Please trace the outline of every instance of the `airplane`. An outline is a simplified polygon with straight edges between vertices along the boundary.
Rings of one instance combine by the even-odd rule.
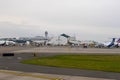
[[[6,43],[4,40],[0,40],[0,46],[4,46]]]
[[[7,40],[5,45],[8,46],[15,46],[16,42]]]
[[[115,39],[117,38],[112,38],[112,41],[110,42],[103,43],[104,47],[106,47],[110,48],[114,46],[115,46]]]
[[[116,38],[112,38],[112,41],[110,42],[106,42],[102,43],[104,42],[100,43],[98,43],[100,42],[96,43],[95,47],[100,48],[108,47],[106,48],[116,47],[116,48],[120,47],[120,37],[116,42]]]
[[[73,40],[69,40],[68,43],[73,46],[80,46],[81,41]]]
[[[46,44],[46,41],[44,40],[32,40],[34,41],[30,41],[36,46],[42,46]]]
[[[110,48],[115,46],[115,39],[117,38],[112,38],[112,41],[110,42],[96,42],[96,43],[95,47],[98,48],[104,48],[105,47]]]
[[[0,40],[0,46],[15,46],[16,43],[12,41],[6,40]]]
[[[120,47],[120,37],[115,43],[115,47],[117,48]]]

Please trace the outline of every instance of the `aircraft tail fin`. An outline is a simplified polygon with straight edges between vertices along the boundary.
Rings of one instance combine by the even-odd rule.
[[[120,37],[117,41],[117,43],[120,43]]]
[[[114,37],[111,43],[114,43],[115,42],[115,38]]]
[[[109,48],[113,46],[115,41],[115,38],[113,38],[112,41],[108,46]]]

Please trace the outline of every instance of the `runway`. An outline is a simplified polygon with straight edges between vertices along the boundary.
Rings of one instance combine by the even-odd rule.
[[[21,53],[56,53],[54,54],[61,53],[70,53],[68,54],[74,53],[79,54],[84,53],[88,53],[101,54],[99,53],[104,54],[120,54],[120,48],[86,48],[72,47],[73,48],[69,47],[0,47],[0,53],[8,52]]]
[[[0,69],[3,70],[11,70],[15,71],[30,72],[38,73],[51,74],[64,75],[75,76],[79,76],[88,77],[97,78],[112,79],[119,80],[120,78],[120,73],[105,72],[101,71],[84,70],[78,69],[73,69],[61,68],[51,67],[43,66],[31,65],[25,64],[21,64],[20,61],[25,59],[29,59],[33,58],[33,54],[31,52],[30,54],[26,53],[21,53],[23,54],[15,54],[15,56],[11,57],[5,57],[1,56],[0,59]],[[45,56],[49,56],[47,55],[52,56],[56,54],[52,53],[54,54],[50,53],[52,54],[46,53],[41,53],[37,55],[40,57]]]
[[[10,47],[6,47],[4,48],[0,48],[1,53],[0,56],[0,69],[5,70],[21,71],[26,72],[33,72],[49,74],[65,75],[74,76],[80,76],[87,77],[100,78],[111,79],[120,80],[120,73],[107,72],[99,71],[88,70],[74,69],[61,68],[51,67],[41,66],[33,65],[21,64],[20,61],[26,59],[30,59],[34,57],[33,54],[33,53],[37,53],[37,56],[41,57],[46,56],[50,56],[62,54],[69,54],[67,55],[72,54],[107,54],[118,55],[120,54],[120,50],[119,48],[117,49],[113,48],[115,49],[103,49],[89,48],[85,49],[83,48],[79,48],[57,47],[15,47],[17,48],[12,47],[8,48]],[[2,53],[6,53],[4,52],[14,52],[15,54],[15,56],[8,57],[4,57],[3,58]]]
[[[68,54],[74,53],[79,54],[84,53],[88,53],[101,54],[99,53],[104,54],[120,54],[120,48],[81,48],[77,47],[73,48],[69,47],[38,47],[34,48],[28,48],[27,50],[27,48],[23,50],[16,50],[15,52],[15,50],[12,52],[17,53],[56,53],[54,54],[59,53],[70,53]]]

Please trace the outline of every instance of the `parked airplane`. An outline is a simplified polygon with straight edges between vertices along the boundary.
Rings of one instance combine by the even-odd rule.
[[[33,44],[36,46],[42,46],[46,45],[46,41],[44,40],[33,40],[32,43]]]
[[[120,47],[120,38],[114,43],[116,48]]]
[[[109,47],[107,48],[116,47],[116,48],[120,47],[120,40],[119,38],[116,42],[116,38],[112,38],[112,41],[110,42],[100,43],[96,43],[96,46],[94,46],[98,48]]]
[[[6,43],[4,40],[0,40],[0,46],[4,46]]]
[[[80,46],[81,42],[76,40],[69,40],[68,43],[73,46]]]
[[[15,46],[16,43],[14,41],[4,40],[0,40],[0,46]]]
[[[7,40],[6,42],[5,40],[6,44],[4,45],[9,46],[15,46],[16,42]]]
[[[115,39],[117,38],[112,38],[112,41],[110,42],[103,43],[104,45],[104,47],[108,47],[109,48],[114,46],[115,44]]]

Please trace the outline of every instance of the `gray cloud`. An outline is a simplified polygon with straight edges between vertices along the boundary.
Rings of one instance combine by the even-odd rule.
[[[120,21],[120,0],[1,0],[0,3],[0,16],[2,16],[2,19],[0,19],[1,23],[0,23],[0,30],[4,30],[0,32],[7,36],[9,35],[16,34],[17,36],[21,36],[25,34],[28,35],[33,32],[34,35],[41,34],[43,34],[39,31],[40,29],[43,33],[46,29],[47,30],[52,34],[56,34],[57,35],[63,33],[67,33],[71,35],[75,34],[79,36],[83,36],[79,38],[86,39],[97,39],[95,40],[103,39],[107,37],[111,37],[115,36],[119,37],[120,35],[119,31]],[[8,29],[4,29],[9,32],[11,29],[12,34],[7,34],[7,32],[5,32],[3,27],[1,27],[2,26],[7,26],[2,22],[7,22],[11,23],[6,27],[11,26],[9,30]],[[19,32],[23,32],[23,34],[21,33]],[[7,18],[5,17],[10,16]]]

